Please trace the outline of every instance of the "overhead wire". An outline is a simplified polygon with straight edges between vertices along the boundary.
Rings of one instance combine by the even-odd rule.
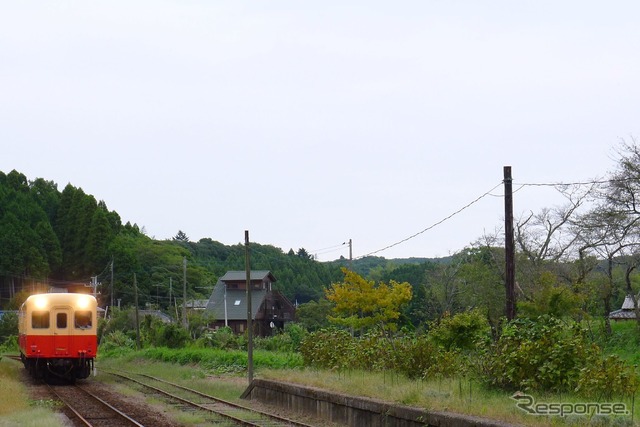
[[[490,193],[504,183],[502,181],[488,191],[447,216],[422,230],[398,241],[382,248],[368,253],[356,258],[362,258],[382,252],[415,238],[420,235],[438,226],[464,211],[482,199],[487,196],[498,197],[504,196]],[[621,179],[597,179],[584,181],[568,182],[540,183],[532,183],[528,182],[522,183],[514,182],[513,184],[519,186],[513,193],[517,193],[526,187],[556,187],[579,186],[618,183],[633,181],[639,181],[635,178],[625,178]],[[4,272],[2,275],[17,278],[38,281],[53,284],[64,284],[81,283],[85,282],[89,283],[92,279],[81,279],[70,281],[45,279],[32,277],[27,275]],[[315,255],[330,253],[342,249],[347,243],[346,241],[342,243],[308,252]],[[96,277],[104,276],[110,266],[109,262],[106,267]]]
[[[394,243],[384,247],[375,251],[370,252],[357,258],[361,258],[375,254],[386,250],[396,246],[414,238],[430,230],[457,215],[490,194],[495,189],[502,185],[502,181],[480,196],[465,205],[461,208],[450,214],[442,219],[422,230],[412,235]]]
[[[378,253],[399,245],[420,235],[428,231],[450,219],[476,203],[483,198],[487,196],[498,197],[505,197],[502,195],[497,195],[490,193],[504,183],[502,181],[491,189],[456,211],[441,220],[418,232],[408,237],[386,246],[380,249],[373,251],[361,256],[357,257],[358,259]],[[519,186],[520,187],[513,191],[514,194],[526,187],[556,187],[579,186],[606,184],[633,181],[638,181],[638,178],[625,178],[621,179],[597,179],[585,181],[569,182],[543,183],[512,183]]]

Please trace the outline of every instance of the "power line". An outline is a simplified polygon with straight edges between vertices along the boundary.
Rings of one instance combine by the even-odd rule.
[[[412,239],[441,224],[450,219],[456,215],[460,213],[490,194],[494,190],[503,184],[501,180],[501,182],[483,194],[456,211],[447,216],[439,221],[420,231],[410,236],[399,241],[377,250],[366,254],[357,258],[363,258],[383,251],[391,248]]]
[[[604,179],[606,180],[597,179],[585,181],[569,182],[543,183],[513,183],[519,186],[519,188],[512,192],[515,193],[526,187],[557,187],[580,186],[587,186],[628,182],[631,181],[638,181],[638,178],[625,178],[621,179]],[[486,192],[466,205],[441,220],[422,230],[406,238],[377,250],[358,257],[359,258],[363,258],[386,250],[412,239],[425,232],[439,225],[468,208],[486,196],[499,197],[504,197],[501,195],[495,195],[490,193],[503,184],[502,182]]]
[[[332,250],[337,248],[341,248],[343,246],[347,244],[346,240],[345,242],[332,246],[319,249],[315,249],[308,252],[315,253],[316,253],[328,250]]]
[[[638,181],[638,178],[622,178],[620,179],[602,179],[604,180],[596,179],[587,181],[567,182],[543,183],[518,183],[514,182],[514,185],[518,185],[522,187],[526,187],[529,186],[533,187],[537,186],[544,187],[544,186],[551,187],[576,186],[587,186],[601,184],[605,184],[622,183],[632,181]]]

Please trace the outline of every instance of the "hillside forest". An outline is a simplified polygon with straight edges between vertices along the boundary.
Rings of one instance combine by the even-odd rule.
[[[245,270],[245,244],[225,245],[209,237],[194,242],[176,226],[176,236],[167,240],[155,240],[136,224],[122,222],[119,213],[109,210],[105,202],[69,183],[59,191],[57,183],[41,178],[32,178],[13,170],[0,173],[0,304],[2,309],[15,309],[16,294],[72,283],[89,284],[96,277],[101,306],[110,305],[111,298],[123,307],[132,306],[134,299],[133,285],[135,276],[140,307],[153,308],[176,314],[175,306],[182,303],[182,284],[186,277],[188,299],[207,299],[219,276],[230,270]],[[564,197],[564,204],[517,215],[514,220],[516,256],[517,307],[518,317],[533,317],[545,314],[579,320],[587,318],[603,319],[608,327],[608,313],[620,307],[626,295],[637,295],[638,289],[637,268],[640,264],[640,213],[636,201],[640,194],[640,148],[634,140],[619,143],[615,166],[604,178],[580,183],[550,185]],[[397,322],[400,329],[421,330],[444,317],[477,309],[493,327],[499,324],[505,309],[504,270],[504,236],[501,229],[492,234],[470,237],[469,245],[452,256],[442,259],[365,257],[351,261],[343,258],[330,262],[318,262],[303,248],[282,249],[266,244],[250,243],[250,260],[252,270],[270,270],[278,280],[273,285],[298,306],[299,321],[311,331],[327,326],[327,318],[336,302],[327,298],[331,285],[345,280],[345,266],[368,281],[379,284],[404,283],[409,284],[411,297],[404,302]]]

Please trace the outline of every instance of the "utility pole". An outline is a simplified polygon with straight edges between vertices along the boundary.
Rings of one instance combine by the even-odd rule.
[[[515,250],[513,220],[513,197],[511,167],[505,165],[503,169],[504,179],[505,203],[505,277],[506,299],[506,316],[509,321],[515,319],[516,315],[515,277]]]
[[[352,239],[349,239],[349,269],[352,270]]]
[[[134,273],[134,289],[135,311],[136,333],[136,346],[137,350],[140,350],[141,346],[140,339],[140,326],[139,321],[138,298],[138,293],[136,273]]]
[[[245,264],[246,284],[247,306],[247,322],[248,344],[248,381],[250,385],[253,378],[253,337],[252,314],[251,284],[250,275],[250,265],[249,242],[249,231],[245,229]]]
[[[97,297],[97,287],[98,283],[97,280],[97,276],[92,276],[91,279],[91,287],[93,291],[92,293],[94,297]]]
[[[114,261],[112,256],[111,266],[110,267],[111,279],[110,283],[111,291],[111,296],[110,300],[111,308],[113,308],[114,304]]]
[[[183,299],[182,318],[183,316],[182,323],[184,328],[188,330],[188,325],[186,305],[187,303],[186,273],[187,261],[186,257],[187,256],[183,257]]]
[[[228,327],[228,322],[227,303],[227,286],[225,282],[224,284],[224,317],[225,327]]]

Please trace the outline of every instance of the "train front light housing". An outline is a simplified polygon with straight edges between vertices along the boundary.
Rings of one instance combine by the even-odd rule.
[[[89,307],[90,303],[90,298],[87,296],[83,296],[79,298],[77,302],[77,308],[80,309],[86,309]]]
[[[34,300],[34,305],[36,309],[41,310],[47,308],[47,300],[45,297],[41,296],[37,296]]]

